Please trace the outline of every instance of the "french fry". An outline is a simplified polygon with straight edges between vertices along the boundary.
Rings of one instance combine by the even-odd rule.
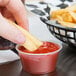
[[[64,15],[63,13],[61,17],[63,18],[63,21],[68,22],[73,22],[73,19],[68,10],[66,13],[65,11]]]
[[[75,13],[71,11],[70,12],[70,13],[74,20],[75,23],[76,21],[76,13]]]
[[[63,18],[61,16],[57,16],[57,20],[63,21]]]
[[[51,19],[56,19],[58,15],[59,16],[60,16],[66,12],[66,10],[64,9],[58,9],[60,10],[52,11],[51,14]]]
[[[63,26],[67,27],[76,28],[76,23],[65,22],[63,21],[58,20],[59,23]]]
[[[36,38],[27,31],[13,22],[9,20],[8,21],[8,22],[16,27],[22,32],[26,39],[25,43],[21,45],[23,46],[30,51],[34,51],[40,47],[43,43],[44,42],[42,42]]]
[[[51,15],[50,21],[52,18],[54,20],[58,20],[59,23],[63,26],[67,27],[76,28],[76,4],[71,6],[70,6],[66,8],[57,10],[52,12]]]
[[[71,11],[76,12],[76,4],[75,4],[73,5],[72,5],[64,9]]]
[[[54,11],[53,11],[51,15],[52,15],[51,18],[52,19],[61,19],[61,17],[63,21],[68,22],[73,22],[73,19],[68,10],[62,9]]]

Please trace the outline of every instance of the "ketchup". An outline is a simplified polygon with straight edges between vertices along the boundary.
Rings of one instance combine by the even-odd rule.
[[[59,45],[56,44],[52,42],[43,42],[43,45],[41,46],[36,50],[32,52],[28,50],[22,46],[19,47],[19,51],[20,50],[23,52],[36,54],[46,53],[53,52],[59,49],[60,48]]]

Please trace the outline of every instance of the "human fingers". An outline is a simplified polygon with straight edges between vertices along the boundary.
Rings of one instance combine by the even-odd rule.
[[[8,10],[12,13],[16,20],[19,25],[28,30],[29,27],[28,24],[29,26],[28,21],[26,11],[24,6],[22,2],[20,1],[22,0],[10,0],[8,4],[6,6]]]
[[[11,20],[15,22],[15,19],[11,12],[9,11],[8,10],[6,7],[0,7],[1,11],[1,14],[6,18]]]
[[[9,24],[7,20],[1,15],[1,12],[0,15],[0,36],[1,36],[15,43],[20,44],[24,43],[25,41],[25,39],[22,33],[15,27],[11,24]]]
[[[0,6],[3,7],[5,6],[13,15],[15,18],[18,24],[27,30],[28,30],[29,26],[28,27],[28,22],[25,8],[21,0],[0,0]]]

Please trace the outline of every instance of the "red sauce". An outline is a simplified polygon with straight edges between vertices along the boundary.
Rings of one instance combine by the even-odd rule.
[[[59,49],[60,48],[59,45],[56,44],[51,42],[43,42],[43,45],[41,46],[36,50],[32,52],[27,50],[27,49],[22,46],[19,47],[19,51],[20,50],[23,52],[36,54],[42,53],[46,53],[55,51]]]

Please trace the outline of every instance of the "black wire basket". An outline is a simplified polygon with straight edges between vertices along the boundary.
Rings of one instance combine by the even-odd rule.
[[[71,28],[65,27],[61,25],[55,20],[49,20],[48,18],[40,17],[41,21],[47,25],[47,27],[52,34],[58,39],[63,42],[68,44],[69,45],[73,47],[76,47],[76,28]]]

